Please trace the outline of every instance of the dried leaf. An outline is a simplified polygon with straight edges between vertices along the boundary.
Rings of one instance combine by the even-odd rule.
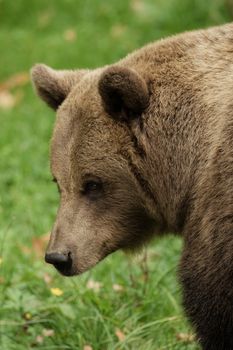
[[[94,290],[94,291],[98,292],[102,286],[102,285],[101,283],[90,279],[87,283],[87,288],[90,289]]]
[[[131,8],[132,10],[137,13],[141,13],[144,9],[144,4],[142,0],[131,0],[131,4],[130,2]]]
[[[195,340],[195,335],[194,335],[190,333],[178,333],[176,334],[176,338],[179,342],[180,341],[187,343],[194,342]]]
[[[43,276],[43,279],[46,284],[50,284],[52,281],[52,277],[47,273],[46,272]]]
[[[115,335],[116,335],[119,341],[124,341],[125,337],[125,335],[120,329],[116,329],[115,331]]]
[[[112,287],[114,291],[119,292],[123,291],[124,289],[124,287],[118,284],[113,284],[113,285]]]
[[[64,292],[59,288],[50,288],[51,293],[55,296],[60,296],[64,294]]]
[[[46,337],[50,337],[54,336],[54,332],[55,333],[53,329],[43,329],[42,332],[43,336]]]
[[[27,84],[30,80],[30,77],[28,72],[21,72],[14,75],[13,75],[5,81],[1,83],[0,84],[0,92],[9,90],[13,88],[23,86]]]
[[[36,337],[36,343],[41,344],[42,344],[44,340],[43,336],[39,335]]]
[[[48,233],[39,237],[33,237],[32,240],[32,249],[33,251],[37,256],[38,257],[44,256],[45,249],[48,242],[49,241],[50,233]]]
[[[63,36],[65,40],[66,41],[70,42],[74,42],[75,41],[77,36],[75,30],[73,29],[68,29],[64,32]]]
[[[89,345],[85,345],[83,349],[84,350],[93,350],[93,348]]]
[[[10,109],[14,107],[16,102],[14,97],[13,94],[8,91],[1,91],[0,94],[0,108],[5,109]]]

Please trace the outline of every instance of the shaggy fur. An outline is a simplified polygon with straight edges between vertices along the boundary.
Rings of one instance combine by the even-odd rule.
[[[180,265],[180,279],[183,286],[184,307],[197,332],[198,338],[204,350],[233,350],[233,105],[232,101],[233,79],[233,24],[184,34],[151,44],[131,54],[114,65],[91,71],[55,71],[43,65],[36,65],[31,72],[36,90],[42,98],[57,111],[57,118],[53,134],[51,152],[51,169],[61,191],[61,202],[51,236],[48,251],[70,256],[69,268],[59,270],[66,275],[78,274],[93,266],[107,255],[118,249],[136,248],[155,235],[167,232],[181,233],[184,238],[184,249]]]

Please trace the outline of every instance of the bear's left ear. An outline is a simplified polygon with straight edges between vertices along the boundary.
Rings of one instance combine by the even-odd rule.
[[[36,91],[43,101],[45,101],[49,106],[55,110],[59,107],[66,98],[69,93],[74,86],[81,80],[88,71],[84,69],[78,70],[55,70],[43,64],[37,64],[32,68],[31,73],[31,77]]]
[[[144,111],[147,107],[149,102],[149,94],[147,85],[145,80],[136,72],[131,69],[118,66],[113,66],[108,68],[103,72],[99,82],[99,92],[102,99],[104,108],[109,115],[115,119],[120,120],[128,121],[139,117]]]

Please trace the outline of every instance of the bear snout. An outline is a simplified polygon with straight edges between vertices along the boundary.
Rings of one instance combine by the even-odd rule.
[[[45,255],[45,261],[50,264],[54,265],[55,268],[62,274],[68,276],[72,274],[71,272],[72,270],[72,261],[71,254],[70,252],[66,253],[56,252],[47,252]]]

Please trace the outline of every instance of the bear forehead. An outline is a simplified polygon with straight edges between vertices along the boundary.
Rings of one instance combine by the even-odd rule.
[[[98,87],[99,79],[102,70],[98,70],[93,72],[87,73],[85,77],[75,86],[69,94],[64,102],[58,110],[54,131],[53,138],[58,140],[58,144],[62,143],[63,145],[69,143],[73,140],[73,143],[79,148],[83,148],[87,145],[87,148],[96,147],[96,151],[98,151],[96,143],[103,144],[106,148],[109,144],[112,150],[119,145],[123,146],[127,144],[127,137],[130,140],[128,127],[124,123],[118,122],[112,119],[110,115],[106,113],[100,96]]]
[[[114,167],[119,162],[121,153],[123,148],[130,147],[131,139],[128,131],[124,124],[118,123],[106,114],[101,104],[101,99],[90,96],[90,103],[88,100],[89,89],[84,90],[79,95],[80,89],[78,85],[71,93],[63,105],[59,108],[56,121],[51,144],[51,166],[54,173],[63,173],[65,168],[66,176],[72,172],[74,167],[85,170],[98,168],[103,166],[103,162],[107,163]]]

